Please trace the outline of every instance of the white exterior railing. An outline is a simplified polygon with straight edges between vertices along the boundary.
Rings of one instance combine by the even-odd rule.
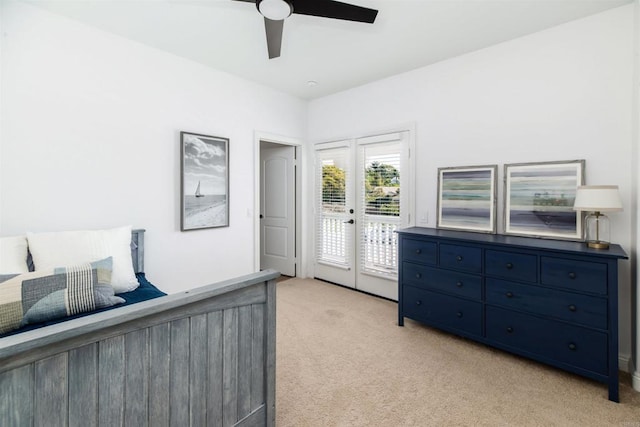
[[[395,216],[373,215],[365,215],[361,230],[362,230],[361,249],[362,256],[360,269],[364,271],[375,273],[380,273],[386,275],[397,275],[398,245],[398,240],[396,231],[400,225],[400,218]]]
[[[347,234],[348,232],[345,221],[344,214],[324,213],[321,222],[321,232],[319,236],[322,240],[319,247],[318,259],[322,261],[344,265],[348,264],[348,259],[346,249]]]
[[[375,215],[364,215],[363,221],[361,225],[360,246],[361,251],[360,270],[387,276],[397,274],[398,242],[396,230],[400,227],[400,218],[395,216]],[[347,265],[349,261],[347,250],[347,241],[353,228],[347,227],[345,214],[324,213],[320,226],[322,231],[320,236],[318,259],[326,262]]]

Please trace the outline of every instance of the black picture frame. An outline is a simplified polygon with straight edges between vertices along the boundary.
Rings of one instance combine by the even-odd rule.
[[[229,138],[225,138],[182,131],[180,135],[181,183],[181,231],[188,231],[229,226]]]

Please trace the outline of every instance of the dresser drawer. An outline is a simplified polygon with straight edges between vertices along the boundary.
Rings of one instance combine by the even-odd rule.
[[[482,332],[482,304],[480,303],[441,294],[409,286],[403,286],[403,311],[405,316],[427,323],[456,330],[463,332],[480,336]]]
[[[481,249],[474,247],[463,246],[459,245],[441,244],[439,251],[440,256],[439,261],[440,266],[454,269],[475,272],[482,272],[481,255]]]
[[[403,259],[406,260],[414,261],[426,264],[435,265],[437,258],[437,244],[434,242],[409,239],[402,239],[402,249]]]
[[[603,263],[579,261],[569,259],[550,257],[541,257],[541,283],[564,288],[602,294],[607,294],[607,265]]]
[[[521,310],[544,316],[549,316],[583,325],[601,329],[607,329],[607,299],[534,286],[530,286],[492,278],[486,278],[486,303]]]
[[[511,348],[515,351],[519,350],[551,360],[563,363],[600,374],[607,375],[607,335],[604,333],[547,319],[540,318],[495,307],[487,306],[486,311],[486,339],[502,344]]]
[[[537,282],[537,256],[514,252],[505,252],[501,251],[487,250],[485,257],[485,272],[489,275],[522,281],[533,282]]]
[[[403,283],[420,288],[427,289],[437,290],[466,297],[480,300],[482,295],[482,278],[479,276],[435,268],[406,262],[402,264],[403,279]]]

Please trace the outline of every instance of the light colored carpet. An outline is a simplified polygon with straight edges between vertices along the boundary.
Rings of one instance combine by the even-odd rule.
[[[640,395],[631,388],[628,375],[623,375],[620,389],[621,403],[608,402],[606,385],[552,368],[433,329],[407,319],[404,327],[397,327],[397,307],[395,303],[322,282],[308,279],[290,279],[277,284],[277,426],[605,426],[640,427]]]

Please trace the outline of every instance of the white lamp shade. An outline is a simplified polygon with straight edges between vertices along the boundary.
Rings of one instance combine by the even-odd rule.
[[[612,185],[597,185],[595,186],[579,186],[576,192],[576,196],[573,209],[577,211],[592,211],[605,212],[622,211],[623,208],[618,189],[618,186]]]
[[[263,16],[271,20],[277,20],[275,21],[283,20],[292,14],[292,7],[290,3],[284,0],[263,0],[257,3],[258,9]]]

